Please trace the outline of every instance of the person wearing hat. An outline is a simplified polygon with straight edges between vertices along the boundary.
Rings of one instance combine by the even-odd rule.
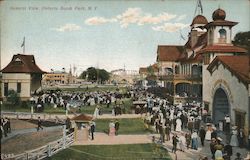
[[[195,129],[191,136],[192,140],[192,149],[193,149],[197,150],[198,148],[198,135],[196,131]]]
[[[204,143],[206,132],[203,126],[202,125],[199,131],[199,135],[201,142],[202,146],[204,146]]]
[[[225,155],[224,156],[225,158],[223,159],[227,160],[225,159],[230,159],[232,155],[233,151],[232,147],[229,143],[228,140],[226,144],[224,147],[224,151]]]
[[[245,135],[243,129],[240,129],[240,130],[238,134],[239,146],[240,148],[244,147],[244,143]]]
[[[224,119],[225,119],[225,131],[226,133],[230,133],[230,126],[231,120],[229,116],[230,115],[226,115]]]
[[[215,146],[217,143],[215,138],[212,138],[211,141],[210,146],[210,150],[212,154],[212,159],[214,159],[216,150],[215,147]]]
[[[174,153],[176,153],[177,149],[178,138],[177,134],[174,134],[172,138],[172,142],[173,146],[172,151]]]
[[[234,147],[238,147],[239,145],[238,139],[237,134],[238,136],[237,126],[233,126],[232,129],[232,133],[230,141],[230,145]]]

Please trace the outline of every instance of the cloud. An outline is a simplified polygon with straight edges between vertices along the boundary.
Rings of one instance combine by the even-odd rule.
[[[75,24],[66,24],[63,26],[58,27],[60,28],[53,28],[51,29],[59,32],[69,32],[74,31],[81,30],[81,27]]]
[[[93,18],[89,18],[85,20],[85,24],[90,25],[100,25],[106,23],[112,22],[116,22],[118,20],[114,18],[108,19],[101,17],[91,17]]]
[[[164,25],[152,27],[154,29],[152,30],[161,31],[173,32],[176,30],[187,27],[186,26],[186,25],[179,23],[166,23],[167,22],[176,18],[176,21],[180,21],[186,17],[186,15],[181,15],[179,16],[165,12],[161,13],[157,15],[153,15],[149,13],[143,12],[141,8],[128,8],[128,9],[114,17],[110,18],[100,17],[92,17],[85,20],[85,24],[90,25],[101,25],[107,23],[118,22],[122,28],[127,28],[130,24],[139,25],[139,26],[144,25],[156,25],[161,23],[165,23],[165,24]]]
[[[165,23],[165,24],[160,26],[152,27],[153,30],[158,31],[173,32],[175,32],[181,29],[185,28],[189,26],[188,24],[178,23]]]
[[[126,28],[129,24],[137,23],[141,17],[142,11],[140,8],[128,8],[125,12],[120,15],[117,16],[117,18],[119,21],[122,28]]]
[[[184,19],[185,17],[186,19],[186,15],[180,15],[176,20],[176,21],[180,21]]]
[[[165,21],[168,21],[176,17],[176,15],[170,14],[163,12],[165,13],[160,14],[156,16],[155,17],[150,14],[144,16],[140,18],[138,23],[139,25],[150,24],[158,24]]]

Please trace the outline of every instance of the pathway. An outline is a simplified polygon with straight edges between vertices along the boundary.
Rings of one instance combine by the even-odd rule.
[[[4,134],[2,140],[1,138],[1,143],[3,143],[9,139],[10,139],[15,136],[22,134],[33,133],[33,132],[37,132],[37,128],[27,128],[29,129],[14,130],[10,133],[7,134],[7,137],[4,137]],[[52,132],[50,131],[62,130],[62,126],[45,127],[44,127],[43,125],[43,131]]]

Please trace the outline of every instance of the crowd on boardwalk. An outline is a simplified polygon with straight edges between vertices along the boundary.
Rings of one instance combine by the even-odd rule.
[[[226,114],[224,118],[226,123],[218,125],[212,123],[211,119],[207,118],[207,111],[203,110],[199,103],[191,103],[186,106],[178,105],[170,105],[166,99],[162,99],[151,94],[141,90],[137,90],[133,99],[137,100],[146,101],[146,104],[140,109],[146,111],[145,124],[146,122],[147,127],[151,126],[160,136],[160,142],[163,143],[171,140],[172,144],[172,152],[175,153],[178,149],[183,152],[190,149],[196,150],[200,147],[204,147],[204,141],[208,141],[210,144],[211,157],[204,156],[204,160],[210,158],[217,160],[230,160],[233,153],[234,147],[250,147],[250,137],[248,137],[248,145],[245,141],[245,136],[242,128],[237,128],[237,126],[232,126],[230,122],[230,117]],[[218,133],[223,131],[228,137],[224,139],[220,138]],[[241,157],[240,153],[237,153],[238,159]]]

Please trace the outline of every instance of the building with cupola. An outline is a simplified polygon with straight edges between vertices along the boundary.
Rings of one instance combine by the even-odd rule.
[[[233,27],[239,23],[227,19],[226,13],[223,9],[219,8],[212,13],[212,21],[209,22],[206,17],[200,14],[194,17],[190,26],[190,30],[188,35],[188,39],[184,45],[159,45],[156,54],[156,62],[159,68],[158,79],[169,92],[168,100],[174,104],[182,103],[184,105],[196,101],[206,111],[214,123],[217,124],[223,121],[225,116],[229,115],[231,119],[231,126],[236,125],[240,129],[244,129],[245,135],[248,135],[248,131],[250,128],[250,67],[249,54],[246,49],[233,45]]]

